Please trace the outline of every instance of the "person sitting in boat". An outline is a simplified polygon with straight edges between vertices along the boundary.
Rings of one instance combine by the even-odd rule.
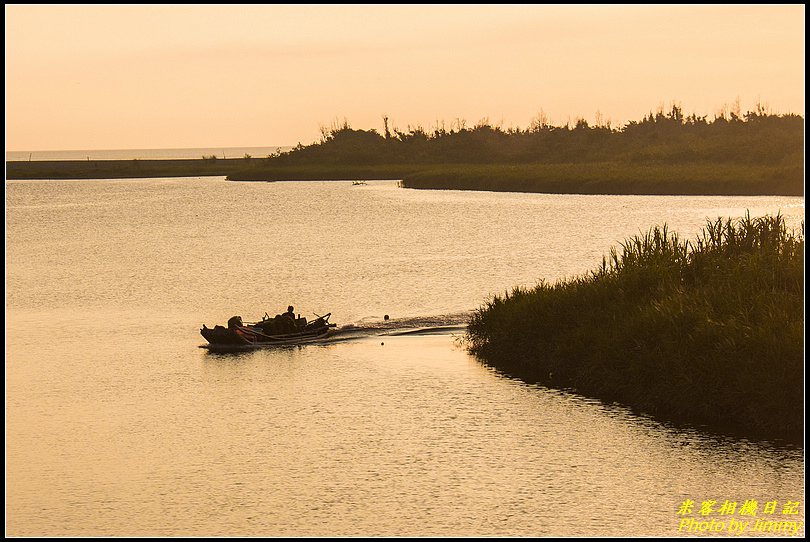
[[[296,321],[294,313],[294,306],[289,306],[286,313],[281,314],[277,314],[273,320],[273,329],[274,333],[278,334],[291,333],[296,331]]]

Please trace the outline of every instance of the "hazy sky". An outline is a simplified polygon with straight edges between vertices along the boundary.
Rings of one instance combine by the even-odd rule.
[[[554,125],[582,117],[593,123],[598,111],[615,125],[639,119],[650,111],[678,101],[687,113],[713,115],[738,98],[744,112],[760,100],[777,112],[804,113],[804,5],[760,6],[576,6],[488,5],[404,6],[360,5],[182,6],[6,5],[6,150],[45,150],[305,145],[319,139],[319,128],[345,118],[355,128],[382,130],[384,114],[400,129],[419,124],[427,128],[464,119],[470,127],[483,118],[501,126],[526,128],[542,109]]]

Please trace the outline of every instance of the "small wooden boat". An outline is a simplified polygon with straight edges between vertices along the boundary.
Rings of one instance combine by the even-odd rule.
[[[216,325],[213,329],[203,325],[200,334],[210,343],[204,346],[212,350],[242,350],[262,347],[304,344],[321,342],[329,336],[331,331],[337,325],[328,322],[331,312],[310,322],[303,318],[294,319],[285,315],[281,315],[271,318],[267,315],[259,322],[244,324],[240,316],[235,316],[228,320],[227,327]]]

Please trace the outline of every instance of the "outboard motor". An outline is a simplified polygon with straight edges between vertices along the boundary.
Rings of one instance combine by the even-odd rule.
[[[241,317],[239,316],[232,316],[228,321],[228,329],[233,329],[237,327],[243,327],[243,323]]]

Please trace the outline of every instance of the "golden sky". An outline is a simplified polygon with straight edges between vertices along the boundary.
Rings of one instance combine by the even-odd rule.
[[[712,117],[725,105],[739,100],[744,112],[760,100],[776,112],[804,114],[804,5],[717,6],[367,5],[200,5],[182,6],[6,5],[6,151],[257,146],[308,144],[320,138],[319,128],[345,119],[355,128],[382,130],[384,114],[395,127],[450,125],[463,118],[470,127],[483,118],[501,126],[526,128],[541,109],[554,125],[581,117],[593,123],[598,115],[620,125],[677,101],[687,112]]]

